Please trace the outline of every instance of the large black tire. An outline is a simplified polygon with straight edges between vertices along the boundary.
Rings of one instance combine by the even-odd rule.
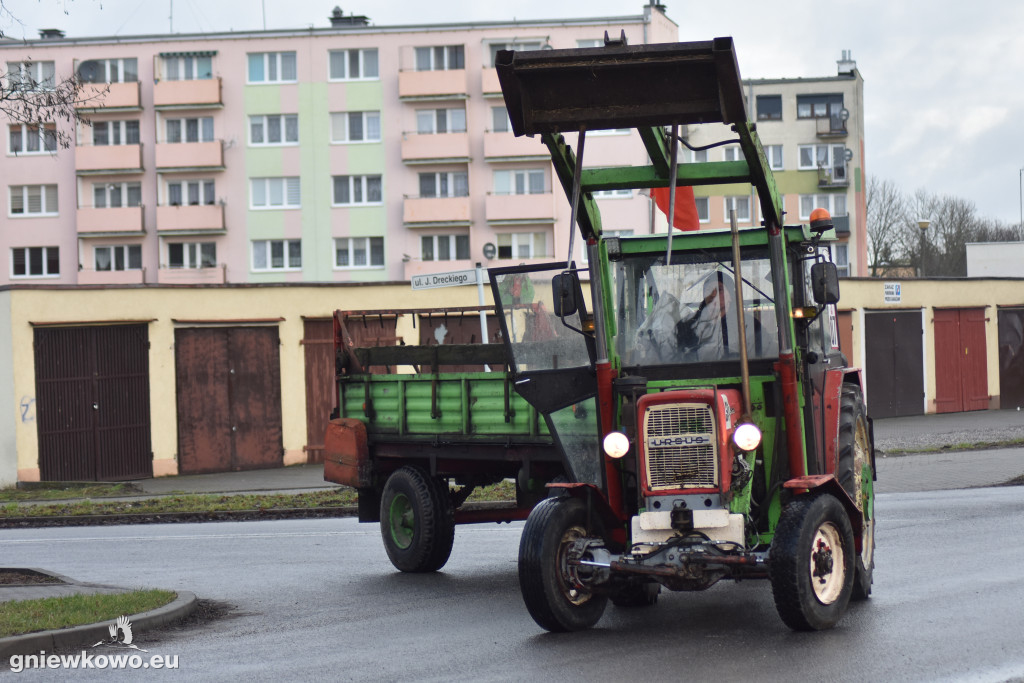
[[[393,472],[385,484],[380,507],[380,525],[383,542],[390,561],[400,571],[413,573],[432,572],[444,566],[450,556],[454,539],[454,512],[446,484],[439,479],[432,478],[419,468],[407,466]]]
[[[852,591],[854,576],[854,542],[852,529],[847,512],[838,499],[826,492],[797,497],[784,508],[769,553],[769,571],[775,603],[780,617],[790,628],[800,631],[829,629],[837,623],[848,605]]]
[[[872,461],[864,405],[859,387],[848,384],[842,388],[838,444],[837,477],[840,483],[862,510],[862,521],[861,548],[855,559],[855,577],[852,596],[852,600],[864,600],[870,596],[873,578],[875,541],[874,534],[874,501]]]
[[[566,550],[574,540],[584,537],[601,536],[599,527],[588,528],[586,506],[582,500],[568,497],[546,498],[532,510],[525,525],[521,539],[518,564],[520,586],[523,598],[529,612],[538,625],[549,631],[560,632],[584,630],[594,625],[601,618],[607,603],[607,596],[592,593],[572,584],[566,562]]]

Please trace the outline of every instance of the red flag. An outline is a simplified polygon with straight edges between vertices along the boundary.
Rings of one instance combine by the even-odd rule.
[[[694,193],[692,186],[677,186],[676,190],[673,225],[677,229],[684,231],[694,231],[700,228]],[[669,187],[651,188],[650,193],[659,209],[667,216],[669,208]]]

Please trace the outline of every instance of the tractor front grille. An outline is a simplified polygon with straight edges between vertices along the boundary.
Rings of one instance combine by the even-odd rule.
[[[650,489],[654,491],[661,490],[697,488],[718,488],[719,477],[714,415],[711,406],[704,404],[661,404],[648,407],[643,418],[643,434],[645,443],[647,478]]]

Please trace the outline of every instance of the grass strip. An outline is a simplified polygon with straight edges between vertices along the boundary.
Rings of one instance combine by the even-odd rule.
[[[88,594],[0,603],[0,637],[64,628],[115,620],[118,616],[138,614],[167,605],[178,596],[175,592],[163,590],[140,590],[119,594]]]
[[[46,486],[37,485],[30,488],[18,488],[12,487],[0,488],[0,503],[26,501],[113,497],[140,494],[141,490],[135,485],[127,483],[117,484],[85,484]]]

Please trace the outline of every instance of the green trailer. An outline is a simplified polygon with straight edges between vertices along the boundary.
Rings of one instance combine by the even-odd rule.
[[[545,483],[565,479],[561,459],[542,416],[516,392],[507,369],[505,346],[498,344],[472,344],[357,346],[349,332],[349,321],[359,316],[465,314],[465,309],[433,309],[429,310],[336,312],[334,316],[336,364],[337,411],[330,421],[325,440],[325,480],[357,488],[359,522],[380,522],[383,542],[394,567],[407,572],[433,572],[445,564],[451,552],[455,524],[522,520],[546,493]],[[516,481],[515,505],[464,505],[472,490],[508,479]],[[480,366],[476,371],[465,371],[466,366]]]

